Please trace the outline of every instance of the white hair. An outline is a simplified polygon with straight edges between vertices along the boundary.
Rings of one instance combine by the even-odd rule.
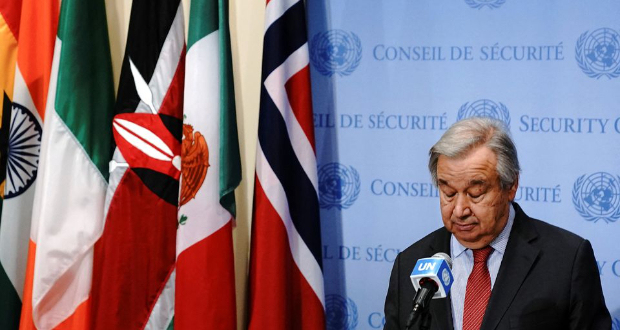
[[[497,164],[496,168],[502,189],[508,189],[518,180],[520,168],[515,145],[506,126],[501,122],[492,118],[480,117],[473,117],[459,121],[451,126],[443,135],[440,139],[429,151],[429,162],[428,166],[432,177],[433,183],[437,186],[437,167],[439,156],[443,155],[449,158],[456,158],[465,155],[466,153],[479,146],[484,145],[494,152],[497,158]]]

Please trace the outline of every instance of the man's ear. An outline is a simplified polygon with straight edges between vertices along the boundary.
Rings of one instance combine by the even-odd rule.
[[[516,194],[518,187],[519,178],[517,176],[517,178],[514,182],[511,187],[508,188],[508,191],[509,201],[513,201],[516,195]]]

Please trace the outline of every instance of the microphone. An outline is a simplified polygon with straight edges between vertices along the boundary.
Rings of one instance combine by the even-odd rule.
[[[409,329],[416,319],[427,310],[431,299],[437,299],[444,298],[448,295],[454,279],[451,272],[452,262],[451,258],[446,253],[435,253],[432,257],[419,259],[413,269],[410,278],[416,291],[416,295],[413,301],[413,309],[407,322],[407,329]]]

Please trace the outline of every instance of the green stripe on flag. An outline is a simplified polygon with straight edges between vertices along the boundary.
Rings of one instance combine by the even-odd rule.
[[[220,126],[220,171],[219,175],[220,185],[220,204],[230,212],[236,218],[236,209],[234,191],[241,181],[241,167],[239,151],[238,132],[237,130],[234,85],[232,66],[232,59],[230,47],[230,36],[228,24],[228,0],[219,0],[219,8],[218,12],[219,20],[219,43],[221,55],[220,58]]]
[[[1,264],[0,267],[0,329],[4,329],[8,330],[13,329],[18,329],[19,325],[21,308],[21,301],[6,273]]]
[[[188,51],[193,44],[218,29],[218,5],[217,0],[194,0],[191,2],[188,33],[188,42],[187,47]]]
[[[236,213],[234,190],[239,184],[241,180],[241,166],[239,152],[238,133],[237,129],[231,52],[230,47],[230,36],[228,24],[228,0],[193,0],[191,4],[188,35],[188,50],[199,40],[213,32],[219,30],[220,64],[220,150],[220,171],[219,175],[220,185],[220,203],[225,208],[235,217]]]
[[[106,18],[105,3],[101,1],[63,1],[59,20],[58,37],[62,42],[62,47],[59,66],[55,108],[57,113],[78,140],[93,162],[107,181],[109,176],[108,169],[108,163],[112,156],[111,124],[113,115],[112,110],[114,103],[113,81]]]

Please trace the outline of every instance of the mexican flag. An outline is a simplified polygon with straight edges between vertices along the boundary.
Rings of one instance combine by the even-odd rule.
[[[21,328],[51,329],[59,327],[65,329],[85,329],[88,323],[94,244],[102,234],[105,197],[108,177],[108,163],[111,157],[111,126],[114,97],[112,72],[104,0],[63,0],[60,11],[44,124],[32,219],[30,256],[34,262],[30,265],[26,281],[32,281],[32,292],[30,298],[31,310],[24,308]]]
[[[182,167],[179,224],[177,235],[177,265],[176,270],[175,329],[193,329],[198,325],[205,329],[236,329],[235,281],[232,230],[235,213],[234,189],[238,186],[241,178],[241,171],[236,120],[228,19],[228,0],[193,0],[190,9],[186,71],[182,152]]]

